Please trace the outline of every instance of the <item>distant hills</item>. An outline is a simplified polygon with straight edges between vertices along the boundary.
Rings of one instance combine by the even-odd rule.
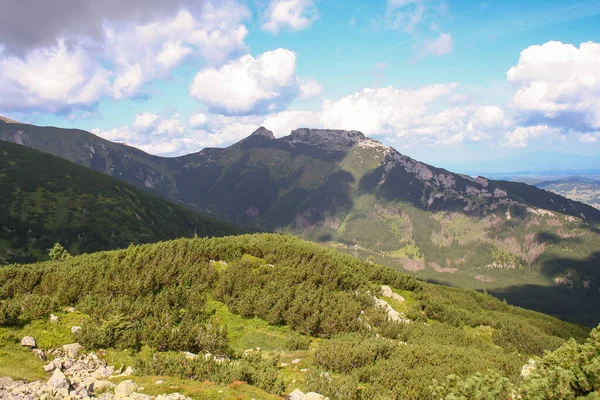
[[[419,162],[356,131],[298,129],[285,137],[277,138],[265,128],[260,128],[245,139],[227,148],[208,148],[196,153],[174,158],[156,157],[126,145],[112,143],[85,131],[0,122],[0,138],[51,153],[108,174],[197,211],[239,224],[292,234],[414,273],[417,277],[446,284],[487,291],[510,302],[594,326],[600,319],[599,231],[600,211],[590,206],[526,184],[457,174]]]
[[[232,225],[203,216],[99,172],[77,165],[54,156],[11,143],[0,141],[0,235],[0,264],[48,259],[48,250],[58,241],[73,254],[126,247],[131,243],[145,243],[182,237],[201,236],[220,236],[241,232]]]

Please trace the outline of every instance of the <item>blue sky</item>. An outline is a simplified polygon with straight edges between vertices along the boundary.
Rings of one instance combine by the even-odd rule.
[[[46,10],[38,10],[42,3],[8,0],[8,11],[0,20],[0,114],[25,122],[89,130],[110,140],[124,142],[154,154],[173,156],[197,151],[205,147],[226,146],[250,134],[262,124],[281,137],[298,127],[357,129],[413,157],[444,167],[485,164],[485,160],[544,152],[561,152],[592,156],[600,153],[600,1],[482,1],[388,0],[368,1],[294,0],[220,1],[108,0],[99,8],[92,0],[66,1]],[[35,12],[45,14],[46,20],[30,20]],[[29,24],[34,24],[38,36],[31,37]]]

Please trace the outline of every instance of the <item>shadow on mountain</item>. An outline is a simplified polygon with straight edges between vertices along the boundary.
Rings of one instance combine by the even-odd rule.
[[[554,286],[523,285],[519,286],[513,286],[506,288],[489,290],[488,293],[499,299],[504,299],[510,304],[552,315],[569,322],[578,323],[590,327],[595,327],[600,321],[600,302],[594,290],[589,290],[579,291],[563,286]]]
[[[581,243],[582,239],[579,237],[573,236],[575,237],[562,237],[553,232],[545,231],[541,231],[536,234],[536,239],[538,242],[555,245],[556,244],[563,243],[574,244]]]

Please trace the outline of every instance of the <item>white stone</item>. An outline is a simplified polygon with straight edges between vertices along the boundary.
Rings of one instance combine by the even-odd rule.
[[[290,362],[293,364],[297,364],[301,362],[301,359],[295,359]]]
[[[126,380],[119,383],[115,388],[115,392],[114,390],[115,395],[117,398],[121,398],[129,396],[133,393],[134,393],[137,388],[137,385],[131,380]]]
[[[298,389],[296,389],[288,395],[289,400],[304,400],[305,398],[305,394],[301,391]]]
[[[36,343],[33,337],[29,336],[26,336],[22,338],[21,342],[20,342],[22,346],[31,347],[29,348],[34,348],[36,347]]]
[[[55,369],[53,374],[51,378],[49,379],[47,383],[51,386],[58,389],[68,389],[70,385],[69,381],[63,372],[59,369]]]
[[[59,320],[57,316],[53,314],[50,314],[50,321],[51,323],[55,323]]]
[[[80,327],[82,326],[72,326],[71,329],[71,333],[74,334],[80,332],[82,328]]]
[[[79,354],[79,352],[82,347],[79,343],[70,343],[72,344],[63,345],[62,347],[63,353],[64,351],[66,355],[71,358],[77,358]]]

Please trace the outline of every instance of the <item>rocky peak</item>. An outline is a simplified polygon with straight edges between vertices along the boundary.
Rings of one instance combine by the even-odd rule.
[[[290,135],[286,139],[292,143],[303,143],[307,144],[331,147],[351,147],[363,141],[367,140],[363,133],[354,130],[350,131],[333,129],[319,129],[301,128],[292,131]]]
[[[261,126],[250,135],[249,137],[264,137],[270,139],[275,139],[273,132],[269,130],[262,126]]]
[[[10,124],[17,124],[20,122],[1,116],[0,117],[0,122],[2,122]]]

